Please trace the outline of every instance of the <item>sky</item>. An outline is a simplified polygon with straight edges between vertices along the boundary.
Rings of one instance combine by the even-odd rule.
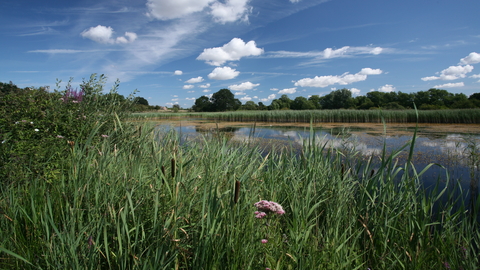
[[[292,100],[299,96],[325,95],[337,89],[349,88],[355,97],[373,91],[411,93],[436,88],[467,95],[480,92],[480,0],[406,0],[400,1],[376,0],[103,0],[54,1],[50,0],[0,1],[0,82],[11,82],[20,87],[36,87],[47,86],[55,90],[58,79],[62,88],[70,79],[74,88],[93,74],[105,74],[108,79],[105,92],[119,79],[119,93],[126,96],[137,90],[136,95],[146,98],[150,105],[191,107],[197,98],[210,95],[224,88],[230,89],[242,103],[249,101],[266,104],[286,93]]]

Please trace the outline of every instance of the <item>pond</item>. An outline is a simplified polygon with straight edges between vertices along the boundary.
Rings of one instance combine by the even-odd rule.
[[[431,163],[439,164],[447,168],[451,182],[459,183],[465,189],[470,189],[470,192],[478,193],[478,184],[480,176],[480,124],[454,124],[448,125],[418,124],[390,124],[386,125],[367,123],[358,124],[342,123],[315,124],[313,128],[316,144],[344,152],[355,152],[365,160],[371,157],[380,159],[384,146],[388,154],[411,142],[416,129],[417,134],[414,146],[413,162],[416,169],[420,171],[426,166]],[[289,146],[300,150],[304,141],[312,135],[309,124],[297,123],[266,123],[218,122],[196,119],[194,120],[162,121],[156,123],[159,130],[175,129],[181,136],[182,140],[186,140],[201,136],[208,136],[220,132],[233,141],[246,142],[254,141],[262,145],[272,144]],[[434,186],[438,180],[445,182],[447,178],[445,169],[438,166],[432,166],[424,175],[422,179],[425,186]],[[409,146],[404,148],[402,152],[398,157],[399,165],[403,165],[408,156]]]

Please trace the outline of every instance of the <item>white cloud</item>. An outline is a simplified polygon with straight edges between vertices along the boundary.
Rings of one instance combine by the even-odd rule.
[[[270,88],[271,91],[278,91],[280,89],[276,88]]]
[[[204,85],[201,85],[198,87],[203,88],[207,88],[211,86],[210,83],[208,83]]]
[[[321,76],[316,76],[313,78],[305,78],[295,82],[294,86],[309,87],[325,87],[336,84],[343,85],[347,85],[356,82],[363,81],[367,79],[368,75],[377,75],[382,73],[383,71],[379,69],[363,68],[359,73],[353,74],[345,73],[339,76],[335,75]]]
[[[226,0],[225,3],[218,2],[214,2],[211,6],[211,14],[216,22],[219,22],[224,24],[229,22],[233,22],[239,20],[248,21],[248,15],[251,11],[253,9],[247,5],[250,0]]]
[[[471,76],[469,77],[471,78],[480,78],[480,74],[476,74]]]
[[[84,30],[81,34],[82,37],[87,38],[99,43],[105,43],[103,44],[113,43],[112,38],[113,33],[113,29],[110,27],[103,26],[101,25],[97,25],[99,26],[89,28],[88,30]]]
[[[257,56],[263,53],[264,50],[256,47],[256,43],[253,40],[246,43],[240,38],[233,38],[229,43],[225,44],[221,47],[209,48],[204,50],[197,58],[197,60],[204,60],[208,64],[216,66],[224,65],[223,64],[228,61],[239,61],[242,57],[253,56]]]
[[[193,97],[191,98],[186,98],[186,100],[192,100],[192,101],[197,99]]]
[[[296,87],[292,88],[287,88],[279,91],[278,94],[292,94],[296,92]]]
[[[195,91],[193,90],[191,91],[187,91],[187,93],[195,93]]]
[[[244,92],[235,92],[234,95],[246,95],[246,93]]]
[[[350,90],[352,93],[352,95],[356,96],[360,94],[361,90],[360,90],[356,88],[351,88]]]
[[[190,83],[190,84],[194,83],[198,83],[204,81],[204,79],[200,76],[196,78],[192,78],[186,81],[185,83]]]
[[[433,88],[448,88],[463,87],[464,85],[463,81],[458,83],[450,83],[439,85],[434,86]]]
[[[267,98],[261,99],[258,100],[262,102],[267,102],[272,100],[275,99],[276,95],[274,94],[269,95]]]
[[[300,2],[300,0],[290,0],[291,3],[296,3]]]
[[[254,84],[248,81],[237,85],[230,85],[228,88],[232,90],[239,91],[250,90],[254,88],[255,87],[259,86],[261,84]]]
[[[157,19],[162,20],[167,20],[179,18],[189,15],[193,13],[201,11],[207,7],[208,7],[210,3],[216,0],[147,0],[146,7],[147,5],[148,11],[147,16]]]
[[[386,92],[386,93],[390,92],[394,92],[396,89],[396,88],[392,86],[394,85],[392,85],[387,84],[379,88],[378,89],[379,92]]]
[[[184,73],[180,70],[175,70],[174,75],[181,75]]]
[[[467,73],[473,71],[474,67],[470,65],[467,65],[463,66],[459,65],[457,66],[451,66],[448,68],[441,71],[439,76],[432,76],[420,78],[424,81],[437,80],[455,80],[461,78],[465,78]]]
[[[194,88],[194,85],[185,85],[184,84],[183,89],[190,89]]]
[[[207,93],[211,91],[212,90],[206,89],[205,89],[201,92]]]
[[[466,65],[471,64],[473,64],[480,63],[480,54],[475,52],[471,52],[467,57],[463,58],[460,60],[460,64]]]
[[[237,71],[236,70],[229,67],[218,67],[214,69],[208,76],[209,79],[220,80],[225,80],[232,79],[236,77],[241,73]]]
[[[378,75],[383,73],[383,71],[379,69],[364,68],[357,74],[368,75]]]
[[[240,97],[240,101],[244,102],[252,100],[253,99],[249,96],[246,96],[241,98]]]
[[[137,39],[137,35],[132,32],[126,32],[124,36],[113,39],[113,35],[114,31],[112,27],[99,25],[95,27],[91,27],[87,30],[84,30],[81,34],[82,38],[87,38],[99,43],[105,44],[124,43],[131,43]]]
[[[338,49],[327,48],[322,51],[297,52],[287,51],[277,51],[269,52],[267,56],[275,58],[314,58],[310,61],[305,64],[310,64],[325,61],[326,59],[341,58],[352,57],[357,55],[368,54],[378,55],[386,51],[392,50],[379,47],[355,47],[345,46]]]
[[[116,42],[117,43],[121,43],[125,44],[126,43],[130,43],[136,40],[138,35],[132,32],[126,32],[124,37],[117,37]]]

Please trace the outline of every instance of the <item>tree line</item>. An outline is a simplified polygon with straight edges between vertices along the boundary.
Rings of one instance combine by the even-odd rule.
[[[399,110],[416,108],[422,110],[455,109],[472,108],[480,108],[480,93],[474,93],[468,97],[462,93],[451,93],[445,90],[433,88],[426,91],[421,91],[412,93],[396,92],[382,92],[376,91],[368,92],[366,95],[353,97],[352,92],[348,89],[343,89],[335,90],[325,96],[313,95],[307,98],[300,96],[292,100],[286,94],[277,99],[273,99],[270,105],[266,106],[261,102],[248,101],[244,104],[234,97],[230,90],[226,89],[222,89],[213,94],[211,98],[204,96],[197,98],[191,110],[198,112],[232,111],[239,110],[311,110],[334,109],[354,109],[363,110],[376,109]]]

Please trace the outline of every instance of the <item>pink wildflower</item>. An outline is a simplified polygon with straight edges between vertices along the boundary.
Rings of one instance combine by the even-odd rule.
[[[255,214],[255,218],[261,219],[267,215],[265,212],[256,211]]]
[[[106,138],[110,137],[109,136],[104,134],[102,135],[101,136],[101,137]]]
[[[268,243],[268,240],[267,239],[263,239],[262,238],[261,243],[264,244]]]
[[[285,212],[280,204],[277,203],[272,201],[262,200],[254,204],[254,205],[259,211],[264,212],[267,214],[270,213],[275,213],[281,215],[285,214]]]

